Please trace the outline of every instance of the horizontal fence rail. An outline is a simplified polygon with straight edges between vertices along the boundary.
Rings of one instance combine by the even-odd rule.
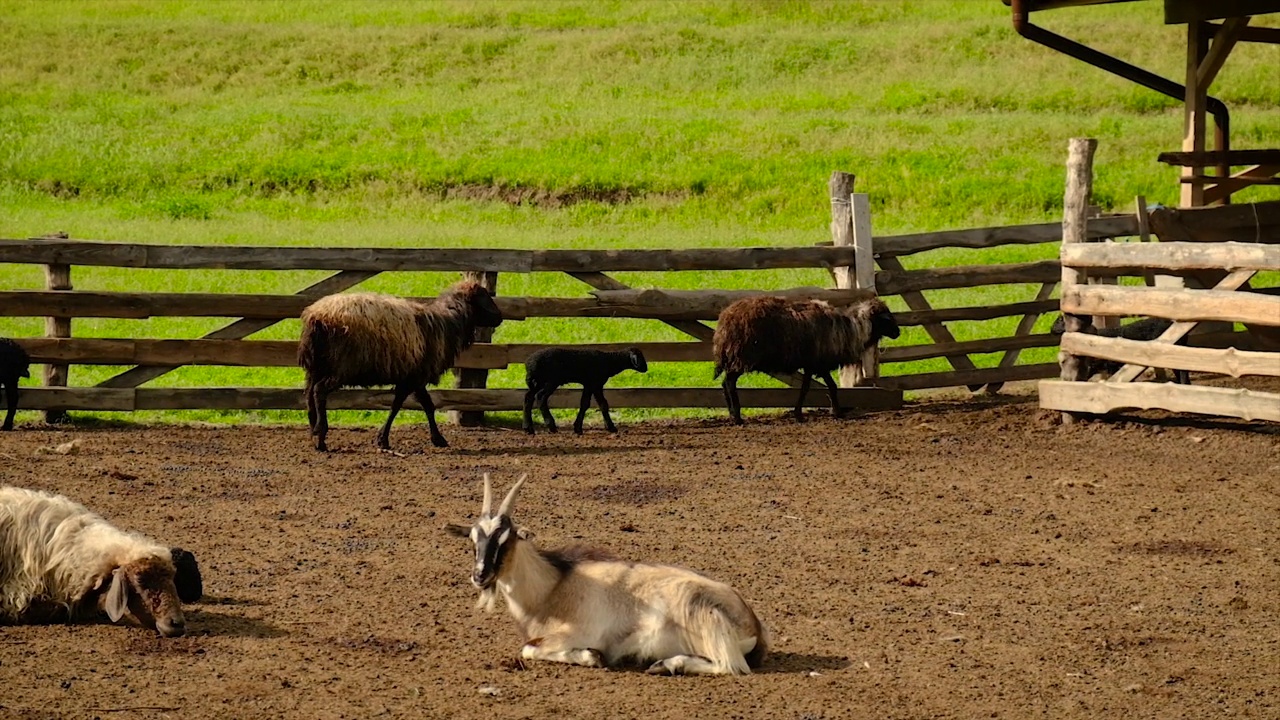
[[[553,250],[269,247],[249,246],[181,246],[85,241],[31,239],[27,240],[0,240],[0,263],[32,263],[160,269],[306,270],[497,272],[578,272],[787,269],[837,267],[854,263],[853,248],[821,247],[776,247],[685,249]]]

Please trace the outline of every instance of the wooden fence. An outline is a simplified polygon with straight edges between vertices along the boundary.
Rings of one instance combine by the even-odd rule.
[[[842,403],[854,408],[879,409],[899,406],[902,391],[958,386],[995,391],[1005,382],[1057,376],[1057,363],[1017,364],[1021,350],[1057,345],[1057,336],[1031,333],[1038,316],[1059,308],[1052,294],[1062,272],[1059,260],[905,270],[899,258],[944,248],[978,248],[1058,242],[1063,228],[1058,222],[872,238],[868,197],[852,192],[853,176],[838,172],[832,176],[832,241],[815,247],[645,250],[540,250],[186,246],[70,240],[64,236],[0,241],[0,263],[40,264],[46,268],[46,289],[0,291],[0,316],[48,317],[45,338],[20,338],[35,362],[46,364],[45,387],[23,390],[22,408],[50,411],[164,409],[302,409],[301,388],[149,388],[140,386],[180,366],[198,364],[230,366],[294,366],[296,342],[245,340],[248,336],[298,314],[318,296],[344,291],[386,271],[443,271],[469,273],[496,288],[500,273],[565,272],[592,289],[583,297],[496,297],[505,317],[641,318],[663,322],[692,337],[690,342],[624,343],[585,346],[605,348],[639,346],[651,362],[705,362],[711,360],[712,319],[732,300],[761,291],[631,289],[608,273],[623,271],[693,271],[827,268],[835,279],[836,289],[798,288],[766,294],[819,298],[841,306],[873,290],[883,296],[900,296],[909,309],[896,314],[901,326],[923,326],[930,340],[926,344],[885,346],[879,354],[879,365],[946,357],[950,371],[879,376],[875,357],[868,358],[869,385],[851,388],[855,378],[844,377]],[[72,289],[72,265],[159,269],[329,270],[336,273],[291,295],[207,293],[86,292]],[[484,389],[486,372],[520,362],[543,345],[481,342],[458,359],[459,388],[432,391],[439,408],[460,411],[512,410],[521,407],[522,390]],[[146,318],[163,316],[224,317],[237,319],[199,339],[77,338],[71,333],[71,318]],[[614,407],[721,407],[719,388],[618,388],[609,392]],[[1038,285],[1040,290],[1023,301],[988,306],[934,307],[926,292],[1012,283]],[[66,387],[66,366],[80,364],[137,365],[92,387]],[[958,342],[950,325],[1019,316],[1013,334]],[[1085,233],[1095,239],[1137,234],[1138,218],[1129,215],[1089,218]],[[331,408],[387,408],[390,392],[347,390],[334,394]],[[743,390],[744,406],[785,407],[793,403],[794,391],[782,388]],[[576,393],[563,391],[551,399],[554,407],[576,407]],[[974,354],[1004,353],[995,367],[978,368]],[[824,405],[823,393],[812,393],[809,402]],[[793,387],[796,378],[778,376]]]
[[[1073,144],[1074,179],[1069,181],[1066,214],[1068,228],[1061,251],[1063,279],[1062,308],[1069,318],[1061,346],[1061,380],[1040,383],[1041,407],[1064,411],[1064,421],[1071,422],[1081,414],[1103,414],[1126,408],[1155,409],[1280,422],[1280,394],[1237,388],[1136,381],[1148,367],[1212,373],[1237,378],[1248,375],[1280,377],[1280,299],[1271,288],[1251,288],[1258,271],[1280,271],[1280,202],[1189,210],[1155,210],[1149,220],[1161,243],[1088,244],[1079,229],[1081,209],[1087,206],[1093,146],[1087,142]],[[1173,323],[1160,337],[1146,342],[1083,333],[1080,320],[1070,315],[1120,316],[1137,315],[1169,319]],[[1148,278],[1157,273],[1181,280],[1153,287],[1089,285],[1090,278],[1127,275]],[[1211,343],[1221,347],[1189,347],[1176,344],[1204,322],[1229,322],[1227,332],[1214,333]],[[1105,382],[1086,382],[1084,356],[1124,364]],[[1243,333],[1231,329],[1237,323],[1245,326]]]

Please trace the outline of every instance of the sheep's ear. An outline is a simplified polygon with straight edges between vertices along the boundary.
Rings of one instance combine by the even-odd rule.
[[[116,568],[112,574],[111,584],[106,596],[104,609],[112,622],[118,622],[128,611],[128,580],[123,568]]]
[[[471,526],[454,523],[449,523],[444,525],[442,529],[448,534],[466,538],[470,537]]]

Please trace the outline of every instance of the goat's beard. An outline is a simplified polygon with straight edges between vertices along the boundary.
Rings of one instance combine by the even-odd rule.
[[[489,613],[495,612],[498,594],[494,586],[481,589],[476,607],[478,609],[482,609]]]

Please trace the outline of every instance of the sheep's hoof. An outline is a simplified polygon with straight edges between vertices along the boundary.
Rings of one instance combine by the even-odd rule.
[[[803,414],[795,414],[795,418],[796,422],[800,423],[804,423],[805,422],[805,418]]]
[[[443,436],[432,436],[432,443],[434,447],[441,448],[446,448],[450,446]]]
[[[574,428],[574,432],[575,434],[580,436],[584,433],[582,427],[575,426]]]
[[[607,428],[608,432],[613,433],[618,433],[618,428],[615,426],[611,426]]]
[[[554,425],[548,425],[547,428],[548,432],[553,433],[557,433],[558,431],[558,427]]]
[[[327,446],[324,441],[320,441],[315,444],[315,449],[320,452],[327,452],[328,450]]]
[[[531,436],[535,434],[535,430],[531,427],[525,427],[523,429],[526,434],[531,435]]]

